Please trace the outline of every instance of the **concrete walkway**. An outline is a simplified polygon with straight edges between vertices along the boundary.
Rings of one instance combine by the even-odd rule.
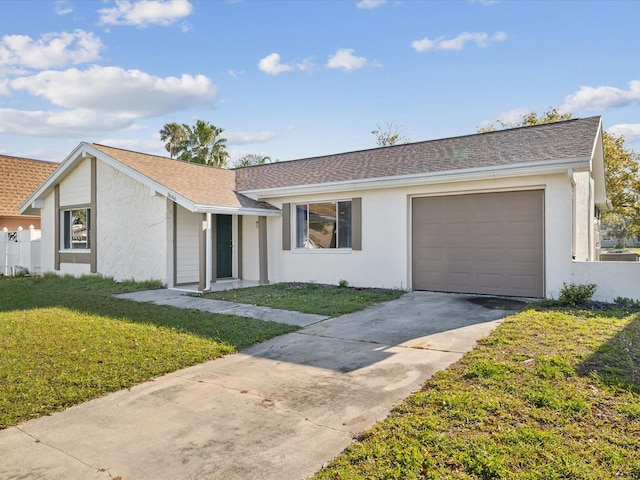
[[[412,292],[397,300],[359,312],[315,323],[301,330],[249,348],[239,353],[188,368],[71,408],[62,412],[0,431],[0,479],[98,479],[102,480],[223,479],[305,479],[353,442],[354,436],[386,417],[392,407],[421,386],[433,373],[449,366],[475,345],[477,339],[489,333],[510,310],[482,307],[464,295]]]
[[[168,305],[180,308],[196,309],[212,313],[229,314],[245,317],[290,324],[304,327],[329,318],[325,316],[275,309],[269,307],[241,304],[225,301],[207,299],[195,296],[189,296],[183,291],[167,289],[140,291],[117,295],[115,297],[142,302],[151,302],[161,305]]]

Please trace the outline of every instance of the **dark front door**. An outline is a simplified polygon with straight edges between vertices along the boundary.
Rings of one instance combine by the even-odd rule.
[[[228,278],[232,276],[232,216],[228,215],[216,215],[216,231],[217,259],[216,263],[217,267],[216,278]]]

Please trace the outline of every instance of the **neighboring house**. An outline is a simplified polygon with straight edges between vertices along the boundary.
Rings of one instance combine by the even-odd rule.
[[[307,281],[335,284],[344,279],[352,286],[383,287],[535,297],[555,296],[572,270],[572,262],[596,260],[599,241],[596,234],[598,213],[610,209],[605,192],[601,118],[593,117],[555,123],[242,168],[226,170],[82,142],[20,208],[23,213],[42,213],[42,271],[77,274],[97,272],[117,279],[158,279],[170,286],[197,282],[202,290],[217,279],[232,277],[268,282]]]
[[[9,231],[15,231],[20,227],[27,230],[32,224],[36,229],[40,228],[40,213],[34,210],[33,215],[20,215],[19,210],[20,205],[26,200],[59,165],[58,163],[8,156],[0,155],[0,231],[5,228]]]

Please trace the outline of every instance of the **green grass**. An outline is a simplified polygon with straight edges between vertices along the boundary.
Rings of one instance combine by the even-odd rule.
[[[203,312],[117,299],[112,294],[144,288],[157,287],[154,283],[138,284],[130,282],[118,283],[98,277],[79,278],[46,276],[13,278],[0,277],[0,429],[43,415],[49,414],[115,390],[122,389],[170,372],[233,352],[239,349],[297,329],[293,326],[227,315],[217,315]]]
[[[509,318],[458,363],[432,377],[421,391],[409,397],[385,420],[363,434],[360,439],[316,475],[314,479],[594,479],[640,479],[640,325],[640,314],[617,311],[597,312],[537,307],[521,312]]]
[[[333,317],[361,310],[371,305],[399,298],[405,292],[401,290],[355,288],[330,285],[299,283],[279,283],[270,285],[207,293],[203,297],[212,299],[221,300],[271,307],[279,309],[324,315]]]

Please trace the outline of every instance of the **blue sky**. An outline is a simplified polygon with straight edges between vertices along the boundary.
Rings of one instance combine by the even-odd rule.
[[[379,125],[394,124],[411,142],[467,134],[499,119],[515,121],[525,112],[555,106],[578,117],[603,115],[604,129],[625,137],[629,147],[640,148],[640,1],[441,1],[394,0],[274,1],[265,0],[225,1],[171,0],[111,1],[8,1],[1,3],[0,52],[0,153],[61,162],[81,140],[158,154],[166,154],[157,132],[168,122],[190,123],[200,118],[222,128],[233,160],[247,153],[261,153],[279,161],[376,147],[376,138],[371,132]]]

